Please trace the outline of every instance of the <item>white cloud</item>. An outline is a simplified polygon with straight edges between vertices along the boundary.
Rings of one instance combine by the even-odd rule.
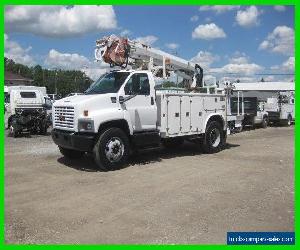
[[[192,33],[192,38],[196,39],[200,39],[209,40],[220,38],[225,38],[226,36],[226,35],[222,28],[218,27],[215,23],[209,23],[211,24],[200,25],[194,29],[194,30]]]
[[[229,76],[231,77],[225,76],[227,77],[221,77],[220,80],[221,83],[227,81],[233,82],[237,82],[238,79],[239,81],[240,82],[257,82],[255,81],[259,80],[254,77],[245,77],[233,76]]]
[[[191,57],[191,61],[198,64],[205,69],[209,69],[212,63],[219,60],[219,56],[215,55],[212,54],[212,53],[205,51],[199,51],[197,55],[192,58]]]
[[[238,9],[241,7],[237,5],[204,5],[199,8],[199,11],[213,11],[217,13],[218,14],[219,14],[229,11],[233,10]]]
[[[6,34],[4,34],[4,56],[15,61],[16,63],[20,63],[28,66],[32,66],[36,64],[35,60],[32,57],[29,53],[31,49],[31,47],[25,48],[21,47],[17,42],[10,40],[8,35]]]
[[[50,68],[54,69],[75,70],[79,70],[85,72],[87,76],[94,80],[98,79],[101,75],[109,70],[109,65],[103,62],[95,62],[90,60],[86,57],[82,55],[80,55],[76,53],[70,54],[72,53],[62,53],[54,49],[51,49],[48,54],[44,62],[44,64]]]
[[[284,70],[291,71],[289,72],[294,72],[295,70],[295,57],[289,57],[282,65]]]
[[[190,20],[191,22],[195,22],[199,20],[199,16],[197,15],[195,15],[191,17]]]
[[[295,71],[295,58],[296,57],[292,56],[290,57],[280,65],[275,65],[271,67],[271,70],[278,72],[279,70],[279,72],[288,73],[294,73]]]
[[[179,48],[179,44],[175,43],[168,43],[164,45],[166,46],[166,47],[173,50]]]
[[[100,6],[78,5],[68,7],[61,5],[53,6],[41,5],[43,6],[33,5],[17,5],[13,6],[7,6],[5,9],[5,26],[6,32],[23,32],[50,37],[70,37],[92,32],[97,32],[106,31],[117,27],[116,15],[112,6]]]
[[[150,35],[148,36],[135,38],[137,39],[134,40],[143,44],[149,45],[150,46],[154,44],[158,39],[156,36]]]
[[[236,20],[239,25],[245,27],[250,27],[259,25],[259,16],[262,12],[258,10],[256,6],[251,6],[244,10],[239,10],[236,15]]]
[[[233,55],[229,60],[228,59],[229,63],[236,64],[245,64],[249,63],[249,58],[246,54],[239,51],[235,51],[233,54]]]
[[[133,33],[129,30],[127,29],[125,29],[119,34],[123,37],[127,37]]]
[[[291,28],[286,26],[277,26],[273,31],[273,32],[269,34],[265,40],[259,45],[259,50],[267,50],[276,53],[292,56],[294,55],[294,39],[295,41],[294,34],[294,29]]]
[[[61,53],[54,49],[51,49],[48,54],[45,60],[45,65],[46,65],[52,68],[71,69],[77,70],[89,65],[90,61],[85,57],[76,53],[71,54],[69,53]]]
[[[229,59],[229,62],[233,64],[247,64],[248,62],[248,58],[244,56],[240,56],[238,57],[234,57]]]
[[[286,9],[287,8],[283,5],[276,5],[275,4],[274,9],[279,12],[284,12]]]
[[[269,76],[264,76],[263,78],[266,82],[270,82],[275,80],[275,76],[271,75],[267,75]]]
[[[210,70],[217,73],[227,73],[236,74],[247,75],[251,75],[259,72],[264,69],[263,67],[257,64],[253,63],[245,63],[239,64],[233,63],[229,63],[229,64],[222,66],[224,67],[212,69]]]

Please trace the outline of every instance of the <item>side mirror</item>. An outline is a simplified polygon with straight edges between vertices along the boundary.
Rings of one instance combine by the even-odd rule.
[[[119,96],[119,103],[122,104],[126,101],[125,100],[123,96]]]

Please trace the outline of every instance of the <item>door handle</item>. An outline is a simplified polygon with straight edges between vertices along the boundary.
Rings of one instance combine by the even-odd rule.
[[[151,97],[151,105],[154,105],[154,99],[155,98]]]

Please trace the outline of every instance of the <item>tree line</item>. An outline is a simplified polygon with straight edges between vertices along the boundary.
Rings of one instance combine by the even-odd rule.
[[[5,71],[11,72],[22,76],[23,77],[33,79],[32,85],[37,86],[45,86],[47,89],[47,93],[56,93],[65,96],[70,93],[74,92],[78,93],[83,92],[88,88],[93,81],[83,72],[78,70],[46,69],[39,65],[33,67],[29,67],[25,65],[15,62],[11,59],[5,57],[4,60],[5,67]]]

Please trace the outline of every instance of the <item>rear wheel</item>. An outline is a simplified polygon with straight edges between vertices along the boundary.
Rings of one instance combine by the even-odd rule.
[[[97,142],[94,147],[93,151],[94,157],[95,162],[100,169],[104,171],[115,170],[121,168],[125,163],[129,155],[129,151],[130,147],[129,140],[127,136],[121,129],[117,128],[111,128],[104,131],[100,136]]]
[[[266,116],[264,116],[262,122],[261,127],[263,128],[267,128],[268,124],[268,117]]]
[[[15,127],[14,125],[10,125],[9,130],[9,132],[10,136],[15,138],[18,137],[19,133]]]
[[[288,119],[286,125],[289,126],[291,126],[292,122],[292,116],[290,115],[289,114]]]
[[[226,141],[226,137],[224,134],[224,132],[220,123],[216,121],[211,121],[213,122],[209,122],[206,129],[205,137],[203,143],[203,151],[206,153],[215,153],[220,151],[224,146]]]
[[[59,146],[59,149],[62,155],[64,155],[66,158],[71,159],[77,159],[81,158],[84,154],[86,152],[71,149],[65,148]]]

